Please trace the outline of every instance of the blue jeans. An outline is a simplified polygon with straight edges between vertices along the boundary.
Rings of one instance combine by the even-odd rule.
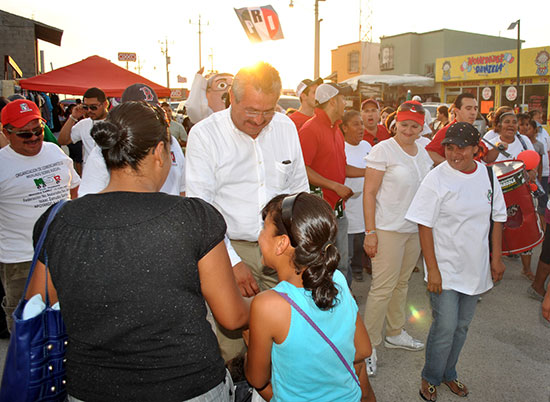
[[[443,290],[441,294],[429,292],[433,319],[426,344],[425,365],[422,371],[422,378],[432,384],[437,386],[443,381],[452,381],[457,379],[456,366],[459,355],[465,342],[469,326],[474,314],[479,295],[470,296],[453,290]]]
[[[336,218],[337,224],[337,232],[335,242],[340,255],[340,259],[338,264],[337,269],[341,271],[346,279],[348,286],[351,286],[352,278],[352,274],[349,260],[348,247],[348,235],[347,235],[349,223],[345,213],[345,211],[343,217],[339,218]]]

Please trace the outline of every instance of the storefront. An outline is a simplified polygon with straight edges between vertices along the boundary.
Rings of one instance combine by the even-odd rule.
[[[550,91],[550,76],[549,72],[550,46],[526,49],[522,49],[520,55],[520,85],[517,89],[517,50],[502,51],[443,58],[437,58],[436,63],[436,75],[435,80],[440,86],[440,95],[442,102],[451,104],[461,92],[469,92],[474,94],[478,100],[481,113],[485,115],[501,106],[510,106],[525,112],[532,110],[541,110],[546,125],[549,117],[548,102]]]

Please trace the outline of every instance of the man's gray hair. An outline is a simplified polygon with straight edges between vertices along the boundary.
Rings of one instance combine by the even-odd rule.
[[[241,68],[234,78],[232,85],[232,89],[236,102],[240,102],[244,94],[245,85],[252,85],[254,89],[255,89],[266,94],[275,94],[280,97],[282,86],[280,77],[278,71],[271,65],[265,62],[260,62],[252,66]]]

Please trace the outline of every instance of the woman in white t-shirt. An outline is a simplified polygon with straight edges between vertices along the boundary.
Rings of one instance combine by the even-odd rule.
[[[516,159],[519,154],[525,150],[535,150],[532,142],[527,136],[523,135],[518,132],[519,126],[517,116],[511,107],[506,106],[502,106],[495,111],[494,120],[494,131],[489,132],[483,137],[496,145],[501,144],[505,145],[506,150],[510,155],[509,157],[499,154],[495,162],[512,159]],[[531,269],[531,263],[532,251],[530,250],[521,254],[522,268],[522,275],[530,281],[534,281],[534,275]],[[537,174],[536,170],[528,171],[530,179],[534,181]]]
[[[501,106],[496,112],[494,116],[494,130],[489,131],[484,135],[484,139],[488,140],[497,146],[500,143],[506,146],[506,152],[510,154],[510,158],[500,153],[495,161],[498,162],[504,160],[515,159],[523,150],[535,150],[529,138],[518,133],[518,119],[512,108],[505,106]]]
[[[353,190],[353,194],[346,202],[346,213],[348,220],[348,246],[350,265],[352,269],[353,279],[357,281],[363,281],[363,267],[371,263],[363,250],[364,232],[363,197],[364,177],[347,177],[344,184]],[[372,147],[368,142],[363,140],[364,127],[360,112],[354,110],[350,110],[345,113],[342,119],[342,123],[340,127],[345,139],[345,151],[347,164],[353,166],[363,169],[367,166],[365,158],[369,153]]]
[[[427,175],[417,192],[406,215],[406,219],[418,225],[421,244],[425,262],[425,278],[430,298],[433,319],[426,345],[426,359],[422,374],[420,396],[427,401],[435,401],[437,397],[436,387],[443,382],[455,394],[464,398],[468,393],[467,387],[458,380],[456,366],[479,296],[493,287],[493,282],[501,279],[505,268],[501,259],[502,227],[507,218],[503,194],[495,174],[491,180],[487,167],[473,159],[478,150],[480,135],[476,128],[468,123],[455,123],[448,130],[442,143],[445,147],[446,162],[441,163]],[[490,256],[489,243],[491,217],[494,223],[491,236],[492,252]]]
[[[364,249],[372,259],[372,281],[366,305],[365,316],[365,323],[375,347],[382,343],[382,329],[386,319],[386,335],[384,344],[388,348],[401,348],[413,351],[423,350],[424,346],[423,342],[413,339],[403,328],[405,321],[405,307],[409,279],[420,253],[420,248],[417,225],[405,220],[405,214],[421,182],[430,169],[433,163],[425,149],[415,143],[424,126],[424,109],[419,102],[410,101],[402,104],[396,114],[396,132],[395,136],[374,146],[367,158],[367,166],[365,177],[364,198],[365,232]],[[376,370],[376,351],[373,347],[373,354],[367,361],[367,370],[373,375]]]

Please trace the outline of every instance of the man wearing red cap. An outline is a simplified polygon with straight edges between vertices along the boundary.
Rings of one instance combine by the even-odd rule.
[[[363,140],[367,141],[373,146],[379,142],[384,140],[390,138],[390,134],[383,124],[378,124],[380,119],[380,107],[378,102],[375,99],[371,98],[362,102],[361,107],[361,115],[365,128]]]
[[[32,233],[35,222],[50,206],[60,200],[75,197],[80,178],[73,168],[73,162],[57,145],[43,142],[44,132],[43,119],[36,104],[27,100],[16,100],[5,106],[1,113],[2,130],[10,144],[0,150],[0,274],[6,295],[2,303],[9,329],[12,325],[12,315],[22,294],[33,255]]]

